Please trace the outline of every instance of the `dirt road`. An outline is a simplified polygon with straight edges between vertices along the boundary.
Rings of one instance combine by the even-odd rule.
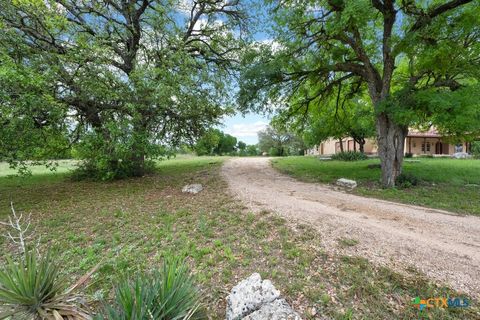
[[[412,266],[438,281],[445,283],[455,289],[468,293],[476,298],[480,298],[480,217],[460,216],[443,211],[395,203],[352,195],[326,185],[301,182],[279,173],[272,169],[268,158],[236,158],[226,162],[222,169],[222,174],[227,181],[232,192],[252,210],[271,210],[283,216],[300,220],[312,225],[321,233],[325,246],[331,250],[339,250],[343,253],[363,256],[376,263],[385,265],[402,272]],[[338,242],[339,238],[355,239],[359,243],[349,248],[341,248]]]

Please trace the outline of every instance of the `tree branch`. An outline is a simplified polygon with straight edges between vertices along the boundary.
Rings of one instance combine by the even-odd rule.
[[[381,12],[384,13],[385,9],[384,7],[384,3],[380,0],[372,0],[372,4],[374,8],[375,8]]]
[[[395,65],[395,57],[392,53],[391,42],[392,32],[396,17],[396,13],[393,2],[395,2],[391,0],[385,0],[382,13],[384,18],[384,27],[382,43],[383,61],[383,68],[382,85],[381,96],[384,97],[390,92],[391,81]]]
[[[461,6],[469,3],[474,0],[453,0],[441,5],[440,5],[431,9],[426,13],[421,15],[419,18],[411,28],[409,32],[413,32],[417,31],[430,23],[432,19],[446,12]]]

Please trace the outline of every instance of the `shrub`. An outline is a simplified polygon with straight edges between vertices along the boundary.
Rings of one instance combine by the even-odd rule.
[[[282,154],[281,150],[277,148],[273,147],[271,147],[268,151],[268,155],[271,156],[281,156]]]
[[[352,151],[347,151],[345,152],[340,152],[333,155],[332,156],[331,158],[334,160],[347,161],[352,161],[365,160],[369,158],[364,154],[364,153]]]
[[[115,160],[115,161],[106,158],[102,159],[96,159],[95,161],[87,160],[79,162],[76,169],[72,173],[71,178],[76,181],[87,180],[107,181],[112,180],[123,179],[129,177],[135,176],[134,172],[136,169],[134,164],[132,161],[124,160]],[[155,169],[155,163],[150,160],[146,160],[144,164],[144,169],[145,173],[152,173]]]
[[[165,261],[161,270],[145,275],[140,275],[133,279],[122,281],[116,290],[114,306],[107,306],[102,314],[97,317],[98,320],[141,320],[154,319],[158,320],[189,319],[207,319],[200,305],[200,294],[194,283],[184,262],[177,258],[169,257]]]
[[[0,271],[0,305],[5,306],[7,311],[0,315],[0,318],[4,319],[10,317],[13,319],[62,319],[63,316],[70,316],[77,320],[86,319],[90,319],[88,313],[71,302],[75,297],[68,295],[71,290],[65,291],[65,281],[59,277],[59,265],[49,252],[45,257],[38,258],[36,251],[29,251],[25,253],[25,259],[16,263],[12,259],[6,258],[7,262],[3,270]]]
[[[259,155],[259,151],[256,146],[257,145],[248,145],[246,149],[247,155],[250,156],[255,156]]]
[[[419,179],[415,176],[411,174],[407,173],[403,173],[396,177],[396,186],[400,188],[407,188],[418,185],[419,183]]]
[[[474,158],[479,159],[480,159],[480,141],[475,141],[471,143],[471,152]]]
[[[413,153],[405,153],[405,158],[412,158],[413,157]]]

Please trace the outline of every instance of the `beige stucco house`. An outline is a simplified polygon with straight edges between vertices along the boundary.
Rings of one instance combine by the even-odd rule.
[[[410,130],[405,140],[405,153],[410,153],[414,155],[435,155],[439,156],[444,155],[450,155],[459,152],[470,152],[470,144],[466,142],[455,144],[450,143],[434,129],[430,129],[429,131],[424,131]],[[359,151],[359,145],[352,138],[348,137],[341,140],[330,139],[323,142],[313,148],[306,151],[306,155],[331,155],[341,151],[340,143],[342,143],[344,151]],[[377,154],[377,145],[375,139],[367,139],[364,148],[364,153],[373,155]]]

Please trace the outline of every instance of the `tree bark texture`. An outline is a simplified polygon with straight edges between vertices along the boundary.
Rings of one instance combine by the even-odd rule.
[[[388,188],[394,187],[396,179],[402,172],[402,165],[404,156],[405,138],[408,132],[408,127],[406,126],[396,124],[386,113],[380,113],[377,117],[376,123],[378,135],[378,154],[381,160],[382,178],[382,183],[383,187]]]

